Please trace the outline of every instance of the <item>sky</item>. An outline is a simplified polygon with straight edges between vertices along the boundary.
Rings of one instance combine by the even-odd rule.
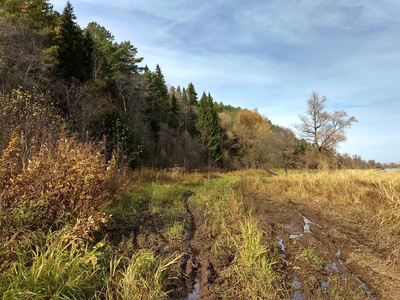
[[[256,109],[274,124],[294,129],[292,124],[299,123],[299,114],[305,113],[307,100],[313,90],[327,96],[327,111],[344,110],[358,120],[347,132],[348,140],[340,144],[338,152],[361,155],[364,160],[373,159],[383,163],[400,162],[400,1],[396,0],[268,0],[212,0],[208,1],[192,0],[117,0],[109,1],[87,0],[71,0],[79,24],[83,29],[90,21],[95,21],[110,31],[118,42],[128,40],[138,49],[138,57],[144,57],[143,64],[154,70],[156,63],[160,65],[168,85],[185,86],[190,82],[194,84],[198,93],[210,92],[215,101],[251,109]],[[55,10],[62,12],[66,2],[62,0],[50,0]]]

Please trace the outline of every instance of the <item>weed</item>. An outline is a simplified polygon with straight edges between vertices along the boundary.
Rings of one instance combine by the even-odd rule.
[[[309,259],[315,264],[319,266],[323,266],[324,265],[324,261],[317,253],[314,249],[310,248],[306,249],[305,249],[300,253],[299,257],[304,259],[308,261]]]
[[[174,222],[174,224],[166,229],[166,234],[169,236],[173,238],[178,238],[183,234],[185,230],[184,223],[180,222]]]

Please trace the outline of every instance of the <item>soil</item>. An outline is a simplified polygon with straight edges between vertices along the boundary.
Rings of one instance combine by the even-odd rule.
[[[371,241],[364,223],[344,211],[342,216],[330,213],[329,209],[284,199],[273,199],[261,194],[246,192],[243,198],[247,208],[253,211],[258,217],[263,230],[271,232],[276,239],[276,246],[280,254],[280,260],[276,267],[288,276],[292,290],[291,299],[400,299],[400,273],[398,269],[381,267],[387,265],[386,254],[375,247],[377,241]],[[205,234],[205,220],[201,211],[188,200],[193,192],[186,192],[182,199],[186,205],[187,210],[181,221],[185,223],[185,232],[180,239],[172,239],[163,234],[164,224],[161,216],[151,212],[145,202],[142,206],[138,223],[133,231],[136,248],[148,248],[163,256],[178,253],[183,254],[178,265],[168,272],[170,283],[168,287],[170,299],[206,300],[221,299],[215,286],[223,286],[222,273],[231,262],[228,258],[218,259],[211,253],[212,238]]]
[[[203,216],[196,206],[188,202],[188,198],[194,193],[187,191],[181,199],[186,205],[187,210],[184,216],[185,232],[181,239],[171,239],[163,234],[164,224],[161,216],[151,212],[145,202],[141,205],[140,216],[140,220],[134,231],[134,236],[135,244],[137,249],[152,249],[156,254],[160,254],[164,256],[176,253],[183,254],[176,268],[168,271],[169,282],[169,299],[186,300],[202,299],[207,300],[220,299],[214,288],[219,282],[220,278],[219,273],[230,262],[216,260],[211,253],[211,238],[207,238],[204,233],[205,221]]]
[[[136,248],[141,249],[151,249],[156,253],[165,257],[172,254],[181,254],[182,256],[179,260],[176,267],[168,270],[169,283],[168,287],[170,299],[187,299],[188,295],[192,292],[197,273],[198,265],[195,254],[191,246],[191,233],[195,224],[192,216],[188,209],[181,220],[185,225],[185,230],[182,237],[177,239],[166,236],[163,232],[165,225],[161,215],[152,213],[147,207],[143,206],[140,212],[140,224],[137,229],[135,236]],[[182,200],[185,204],[193,192],[188,192],[183,195]]]
[[[191,246],[196,256],[196,260],[198,268],[197,272],[197,276],[200,286],[199,294],[197,299],[211,300],[216,299],[220,299],[215,290],[215,285],[221,282],[219,274],[223,270],[227,263],[221,260],[217,261],[211,253],[211,239],[204,234],[205,220],[203,215],[194,204],[188,203],[188,208],[195,222],[196,226],[192,236]]]
[[[293,202],[288,199],[266,199],[265,195],[261,195],[254,193],[247,193],[244,198],[249,207],[253,208],[272,229],[277,239],[277,246],[281,253],[281,265],[287,266],[287,271],[293,279],[295,294],[291,299],[400,299],[400,272],[394,268],[390,270],[381,267],[388,265],[385,253],[374,248],[377,241],[371,241],[363,223],[349,216],[344,211],[342,216],[332,213],[327,209],[323,210],[319,207]],[[306,249],[313,249],[321,259],[320,263],[315,262],[309,255],[304,255]],[[301,236],[294,238],[296,234]]]

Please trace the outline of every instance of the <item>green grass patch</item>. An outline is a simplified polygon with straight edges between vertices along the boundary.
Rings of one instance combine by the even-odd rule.
[[[305,249],[300,253],[299,257],[304,259],[308,261],[311,260],[314,264],[319,266],[323,266],[325,263],[322,257],[320,257],[314,249],[310,248],[306,249]]]
[[[72,243],[64,243],[62,236],[53,234],[49,236],[44,246],[40,247],[36,246],[31,252],[25,253],[17,250],[18,259],[14,261],[8,269],[0,275],[0,292],[3,300],[10,299],[91,299],[100,288],[101,283],[100,274],[101,267],[98,263],[98,258],[102,253],[95,247],[91,249],[87,247],[81,249]]]
[[[110,262],[110,275],[106,283],[107,289],[105,296],[107,300],[115,299],[122,300],[136,300],[147,299],[151,300],[166,299],[168,294],[167,285],[168,278],[166,272],[171,266],[178,262],[181,255],[173,254],[165,258],[156,255],[149,250],[140,250],[134,254],[125,262],[121,261],[121,258],[116,258]],[[119,268],[122,263],[125,266]]]
[[[174,238],[179,238],[185,231],[185,227],[183,222],[174,222],[174,224],[166,229],[166,234],[171,237]]]

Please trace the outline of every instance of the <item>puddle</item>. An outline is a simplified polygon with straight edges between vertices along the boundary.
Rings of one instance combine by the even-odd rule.
[[[353,276],[356,281],[360,284],[363,289],[367,294],[370,300],[378,300],[378,298],[372,294],[371,290],[368,287],[359,277],[355,276]],[[331,268],[338,273],[339,273],[342,279],[347,280],[347,278],[345,274],[341,272],[336,263],[333,263],[325,265],[325,269],[327,273],[328,277],[329,276],[330,268]],[[341,250],[339,247],[336,253],[337,260],[340,265],[345,271],[349,271],[347,267],[344,264],[341,258],[340,259],[341,254]],[[321,281],[321,289],[323,289],[323,281]]]
[[[278,239],[278,242],[282,252],[285,252],[285,247],[284,246],[283,241],[280,237],[276,238]]]
[[[330,268],[332,268],[336,273],[340,274],[340,276],[343,280],[347,280],[347,276],[342,272],[341,271],[335,262],[334,263],[326,264],[325,267],[328,277],[330,273]],[[347,267],[344,264],[340,257],[341,253],[340,247],[336,253],[337,260],[340,266],[346,271],[348,271]]]
[[[338,261],[341,266],[347,271],[348,271],[347,267],[346,267],[340,257],[341,253],[341,252],[340,248],[339,248],[336,254],[337,258]]]
[[[289,239],[293,239],[298,238],[304,235],[302,234],[304,233],[293,233],[295,234],[290,234],[289,237]]]
[[[199,296],[200,292],[200,277],[201,265],[198,259],[198,258],[200,254],[200,249],[196,248],[193,244],[193,243],[197,229],[195,219],[186,202],[186,206],[189,213],[191,217],[190,236],[190,241],[189,243],[191,252],[193,256],[193,260],[195,264],[197,261],[197,268],[192,270],[195,272],[195,279],[192,292],[187,296],[187,300],[197,300]]]
[[[371,290],[367,287],[367,286],[359,277],[355,276],[354,277],[358,283],[362,286],[363,289],[367,294],[369,298],[369,299],[374,300],[378,300],[378,298],[372,294]]]
[[[285,246],[284,246],[282,238],[278,237],[277,238],[278,242],[281,252],[284,252],[280,255],[284,258],[286,258],[286,255],[284,254],[285,252]]]
[[[197,300],[199,296],[200,290],[200,283],[198,277],[197,279],[196,277],[195,282],[192,293],[189,294],[187,298],[187,300]]]
[[[311,221],[304,216],[303,215],[303,219],[305,224],[303,227],[303,232],[306,233],[312,233],[310,227],[311,224],[313,224]]]
[[[311,226],[311,224],[316,226],[320,228],[321,230],[322,228],[322,226],[317,223],[315,223],[311,221],[303,215],[301,213],[302,218],[303,216],[303,220],[305,224],[304,228],[305,227],[308,225],[308,229],[310,224]]]
[[[284,228],[287,229],[292,229],[292,225],[290,224],[284,224]]]
[[[324,291],[329,287],[329,283],[325,281],[321,280],[320,283],[320,285],[321,291],[325,292]]]
[[[298,232],[293,233],[289,235],[289,239],[294,239],[302,236],[307,233],[312,233],[310,226],[311,225],[315,225],[319,227],[320,228],[322,228],[322,226],[309,220],[309,219],[304,216],[300,214],[303,218],[304,223],[305,223],[303,227],[303,231],[302,233]],[[293,227],[289,224],[284,224],[285,228],[287,228],[291,229]]]
[[[333,263],[331,264],[327,264],[325,265],[325,269],[327,273],[328,277],[330,273],[330,268],[331,268],[338,273],[340,273],[340,271],[336,264],[337,263]]]
[[[294,285],[295,286],[297,290],[295,292],[292,297],[292,300],[306,300],[305,294],[300,290],[301,286],[301,282],[295,277],[293,280],[292,285]]]

